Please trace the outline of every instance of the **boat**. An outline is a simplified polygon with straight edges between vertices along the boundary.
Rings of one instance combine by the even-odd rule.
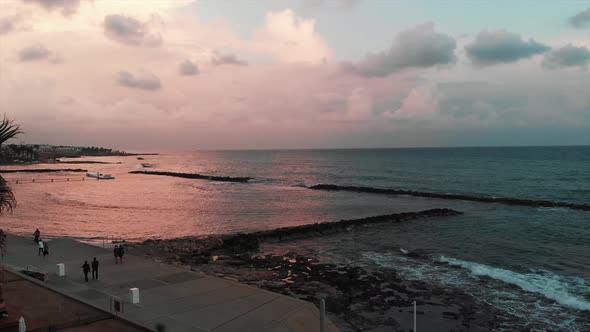
[[[105,174],[97,172],[87,172],[86,175],[88,177],[99,179],[114,179],[114,177],[109,174]]]
[[[142,157],[137,157],[137,160],[144,160],[144,158]]]
[[[141,163],[141,166],[145,168],[149,168],[153,167],[153,165],[148,163]]]

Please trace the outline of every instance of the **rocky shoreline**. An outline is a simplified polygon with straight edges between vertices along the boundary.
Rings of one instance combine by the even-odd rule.
[[[185,268],[244,283],[315,303],[324,297],[330,318],[343,331],[377,331],[381,328],[391,331],[409,331],[412,327],[413,301],[417,302],[419,324],[422,331],[488,331],[507,326],[516,326],[513,318],[459,290],[442,288],[417,281],[404,280],[396,271],[335,263],[316,256],[290,252],[280,255],[266,253],[260,250],[259,243],[267,241],[275,243],[310,236],[324,236],[335,231],[349,231],[351,227],[378,222],[400,222],[426,217],[435,217],[455,215],[461,212],[448,209],[434,209],[418,212],[404,213],[335,222],[284,228],[275,230],[222,236],[190,237],[166,240],[148,240],[138,244],[130,244],[129,249],[136,253],[160,261],[181,266]],[[420,256],[418,251],[409,255]]]
[[[184,178],[193,179],[201,179],[213,181],[230,182],[247,183],[252,178],[246,177],[240,177],[218,176],[203,175],[196,173],[178,173],[174,172],[154,171],[130,171],[129,174],[140,174],[153,175],[168,176]]]
[[[324,298],[330,319],[343,331],[368,331],[386,327],[388,331],[409,331],[412,327],[413,301],[417,302],[417,313],[422,331],[488,331],[507,326],[516,326],[511,317],[459,290],[442,288],[417,281],[403,280],[395,270],[373,270],[358,266],[322,262],[316,257],[303,256],[292,252],[282,255],[275,255],[250,252],[236,253],[230,250],[215,250],[210,261],[195,261],[193,252],[197,251],[197,258],[203,257],[198,253],[200,245],[190,246],[203,240],[221,243],[220,239],[215,240],[208,238],[192,242],[190,239],[153,241],[130,245],[130,249],[136,253],[143,254],[155,260],[177,265],[185,268],[236,281],[318,304],[320,299]]]
[[[367,193],[393,195],[404,195],[408,196],[457,200],[472,201],[490,203],[497,203],[509,205],[516,205],[534,207],[554,207],[574,209],[577,210],[590,211],[590,204],[580,204],[564,202],[560,202],[541,200],[535,200],[511,198],[475,196],[456,194],[448,194],[425,192],[409,190],[390,189],[356,186],[342,186],[330,184],[318,184],[307,188],[314,190],[331,191],[345,191],[361,193]]]

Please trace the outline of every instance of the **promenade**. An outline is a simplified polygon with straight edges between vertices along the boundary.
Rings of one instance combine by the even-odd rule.
[[[189,271],[173,266],[134,256],[132,252],[125,255],[125,263],[115,264],[112,249],[105,249],[68,239],[55,239],[48,242],[50,255],[46,258],[37,255],[37,246],[31,239],[9,235],[7,241],[7,253],[3,260],[4,264],[15,270],[31,269],[48,272],[47,287],[103,310],[110,311],[112,295],[124,300],[124,311],[120,316],[132,322],[150,329],[155,329],[156,324],[165,324],[167,332],[210,331],[262,331],[309,332],[320,331],[319,311],[314,304],[231,281]],[[89,262],[95,257],[100,261],[99,279],[85,282],[81,267],[85,260]],[[130,304],[129,289],[135,287],[140,289],[140,303]],[[66,277],[59,277],[56,273],[58,262],[66,265]],[[326,331],[339,331],[334,325],[328,321]]]

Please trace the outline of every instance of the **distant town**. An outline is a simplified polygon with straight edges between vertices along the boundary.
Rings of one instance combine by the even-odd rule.
[[[69,146],[61,145],[39,144],[9,144],[0,146],[0,164],[7,164],[29,163],[48,162],[54,162],[60,158],[74,158],[84,156],[126,156],[139,155],[134,153],[128,153],[124,151],[109,149],[111,148],[97,147]],[[141,154],[146,156],[146,153]]]

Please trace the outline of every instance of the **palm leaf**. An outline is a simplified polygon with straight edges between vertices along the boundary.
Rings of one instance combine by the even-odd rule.
[[[12,190],[5,179],[0,175],[0,214],[5,211],[11,211],[16,205],[16,200]]]
[[[2,120],[0,122],[0,145],[4,143],[6,141],[12,138],[21,133],[23,133],[23,131],[21,130],[19,125],[14,123],[14,120],[10,120],[5,115]]]

